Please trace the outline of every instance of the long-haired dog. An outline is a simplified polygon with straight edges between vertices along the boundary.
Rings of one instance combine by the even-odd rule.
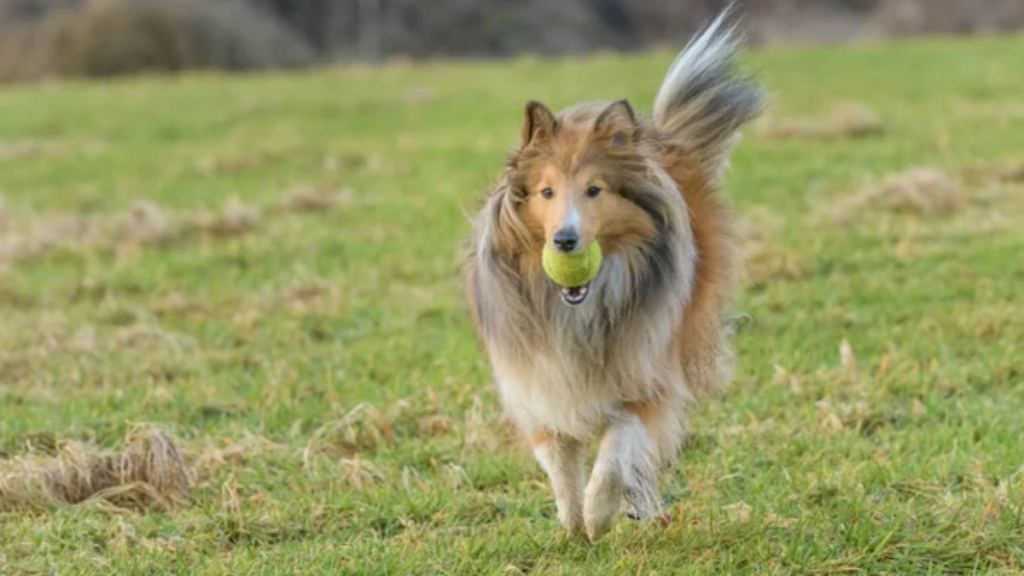
[[[732,353],[727,341],[727,312],[738,262],[733,221],[719,193],[725,168],[741,127],[760,114],[764,98],[762,88],[736,66],[737,37],[724,12],[683,50],[668,71],[648,119],[638,117],[626,100],[575,105],[555,115],[539,102],[527,103],[519,148],[510,156],[504,176],[492,189],[475,222],[465,266],[466,292],[478,336],[490,359],[505,407],[524,433],[551,482],[561,523],[571,533],[585,532],[593,541],[609,530],[621,508],[633,517],[648,518],[661,514],[659,476],[677,457],[686,433],[686,406],[729,381]],[[544,245],[569,253],[584,249],[592,241],[598,241],[605,257],[598,274],[587,286],[563,288],[552,282],[542,271],[541,256]],[[591,441],[600,438],[599,451],[588,480],[586,457]]]

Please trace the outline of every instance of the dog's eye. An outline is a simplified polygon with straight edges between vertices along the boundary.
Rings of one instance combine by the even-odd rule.
[[[546,199],[551,199],[554,195],[554,191],[549,186],[548,188],[544,188],[541,192],[542,197]]]
[[[588,197],[593,198],[597,196],[601,193],[601,189],[596,186],[592,186],[587,189],[586,193]]]

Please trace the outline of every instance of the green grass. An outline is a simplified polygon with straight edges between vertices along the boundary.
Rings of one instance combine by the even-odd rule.
[[[692,442],[664,491],[675,520],[666,528],[623,522],[596,547],[562,536],[543,473],[501,427],[497,401],[458,291],[456,254],[471,212],[516,140],[523,102],[535,97],[557,108],[582,100],[625,97],[646,110],[673,54],[345,69],[302,74],[233,77],[207,76],[5,88],[0,94],[0,192],[6,200],[7,234],[31,234],[70,213],[109,232],[138,199],[151,199],[175,221],[220,208],[231,195],[264,210],[256,228],[229,238],[191,232],[165,245],[113,247],[109,242],[53,248],[0,267],[0,452],[8,460],[44,457],[67,439],[114,450],[135,423],[154,423],[169,430],[191,457],[199,475],[186,506],[126,512],[95,502],[0,512],[0,574],[904,574],[1012,574],[1024,569],[1024,186],[995,177],[1000,167],[1024,161],[1024,37],[764,51],[747,58],[772,91],[774,115],[815,115],[839,101],[856,100],[877,110],[887,130],[884,136],[819,142],[771,139],[751,129],[733,159],[729,195],[760,241],[750,254],[761,263],[740,299],[739,376],[728,394],[694,409]],[[916,215],[871,208],[835,222],[826,217],[830,204],[887,175],[917,165],[932,166],[963,182],[969,204],[952,215]],[[314,214],[282,211],[274,203],[301,184],[353,190],[338,206]],[[838,347],[845,338],[853,348],[859,369],[842,366]]]

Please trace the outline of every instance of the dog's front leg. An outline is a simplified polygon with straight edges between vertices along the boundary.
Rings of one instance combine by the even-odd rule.
[[[577,439],[549,432],[535,432],[530,438],[536,458],[549,476],[556,501],[559,521],[571,535],[581,533],[584,527],[583,520],[583,492],[586,479],[585,458],[586,454],[585,443]]]
[[[611,528],[624,500],[639,518],[649,518],[658,514],[661,510],[658,486],[658,447],[642,420],[634,412],[626,411],[616,417],[603,436],[597,459],[584,495],[584,520],[587,533],[591,541],[596,541]]]

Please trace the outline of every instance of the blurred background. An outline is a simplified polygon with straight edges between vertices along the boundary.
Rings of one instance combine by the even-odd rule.
[[[0,0],[0,83],[23,82],[59,77],[98,76],[193,69],[255,70],[303,67],[339,61],[375,61],[394,58],[504,57],[525,54],[560,55],[602,50],[635,50],[663,44],[677,45],[728,3],[723,0]],[[881,37],[933,34],[982,34],[1024,29],[1024,0],[748,0],[746,8],[750,42],[761,45],[863,41]]]

